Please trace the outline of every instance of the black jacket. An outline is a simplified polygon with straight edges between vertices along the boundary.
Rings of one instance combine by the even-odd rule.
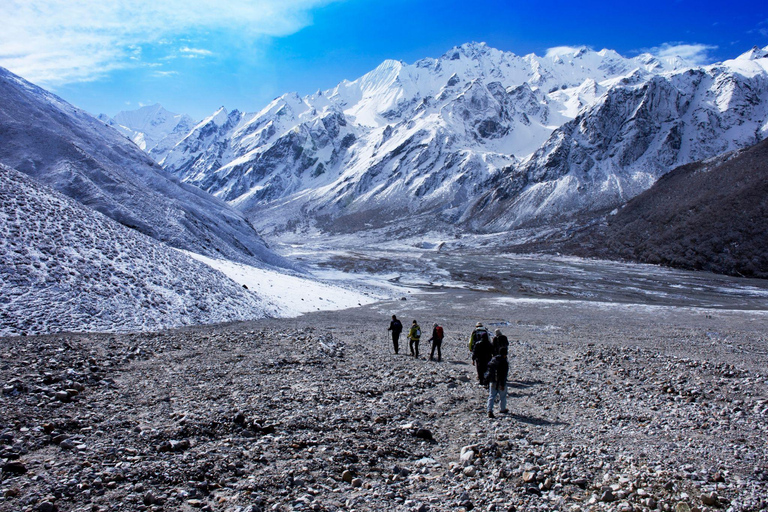
[[[398,320],[392,320],[390,324],[389,330],[393,331],[393,334],[399,334],[401,333],[403,328],[402,323]]]
[[[493,357],[488,365],[488,369],[485,375],[486,382],[494,382],[499,386],[503,386],[506,384],[508,376],[509,365],[506,357],[499,355]]]
[[[494,355],[499,355],[501,347],[508,347],[509,343],[508,338],[502,334],[498,336],[494,336],[493,341],[492,339],[493,351]]]
[[[483,337],[481,340],[474,344],[474,348],[472,354],[472,360],[474,361],[487,362],[492,358],[493,354],[493,348],[490,342],[487,337]]]

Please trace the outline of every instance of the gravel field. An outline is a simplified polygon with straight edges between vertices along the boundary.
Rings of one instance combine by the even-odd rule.
[[[356,309],[308,314],[296,319],[270,320],[133,335],[87,334],[0,338],[0,465],[0,511],[212,510],[247,512],[263,510],[401,510],[405,511],[478,510],[646,511],[768,510],[768,316],[764,311],[511,298],[492,291],[436,289]],[[509,414],[485,415],[486,390],[478,386],[465,343],[476,321],[501,330],[510,338]],[[436,321],[446,328],[442,362],[428,361],[429,347],[424,336],[418,358],[392,352],[386,329],[393,312],[407,325],[416,318],[425,332]]]

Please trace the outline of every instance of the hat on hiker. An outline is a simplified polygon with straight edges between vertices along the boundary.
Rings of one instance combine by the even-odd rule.
[[[481,322],[477,322],[476,325],[476,327],[481,327],[483,326]]]
[[[501,330],[497,328],[495,331],[495,335],[498,336],[500,336],[502,334]]]

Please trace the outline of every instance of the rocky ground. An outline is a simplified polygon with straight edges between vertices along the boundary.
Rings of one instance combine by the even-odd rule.
[[[65,335],[0,339],[0,423],[0,511],[207,510],[249,512],[260,510],[442,510],[749,511],[768,510],[768,321],[764,313],[665,307],[597,306],[587,303],[509,302],[492,293],[443,291],[346,311],[317,313],[290,320],[273,320],[136,335]],[[485,416],[485,391],[478,386],[465,347],[468,333],[477,320],[501,329],[511,338],[510,413]],[[419,359],[391,353],[385,332],[390,314],[397,313],[407,325],[415,317],[427,331],[434,320],[444,324],[447,336],[441,363],[429,361],[425,341]]]

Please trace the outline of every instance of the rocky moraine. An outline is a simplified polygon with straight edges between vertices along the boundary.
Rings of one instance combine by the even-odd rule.
[[[273,320],[143,334],[89,334],[4,338],[0,355],[0,464],[0,511],[212,510],[239,512],[263,510],[434,510],[755,511],[768,509],[768,419],[766,319],[762,312],[631,306],[597,307],[588,303],[522,302],[512,305],[491,293],[453,293],[450,298],[435,293],[346,311],[317,313],[290,320]],[[485,391],[477,385],[466,348],[466,336],[477,319],[502,329],[511,339],[509,414],[485,417]],[[389,314],[394,313],[409,322],[413,316],[424,326],[438,320],[446,329],[442,363],[425,360],[425,339],[421,359],[392,354],[386,339]]]

